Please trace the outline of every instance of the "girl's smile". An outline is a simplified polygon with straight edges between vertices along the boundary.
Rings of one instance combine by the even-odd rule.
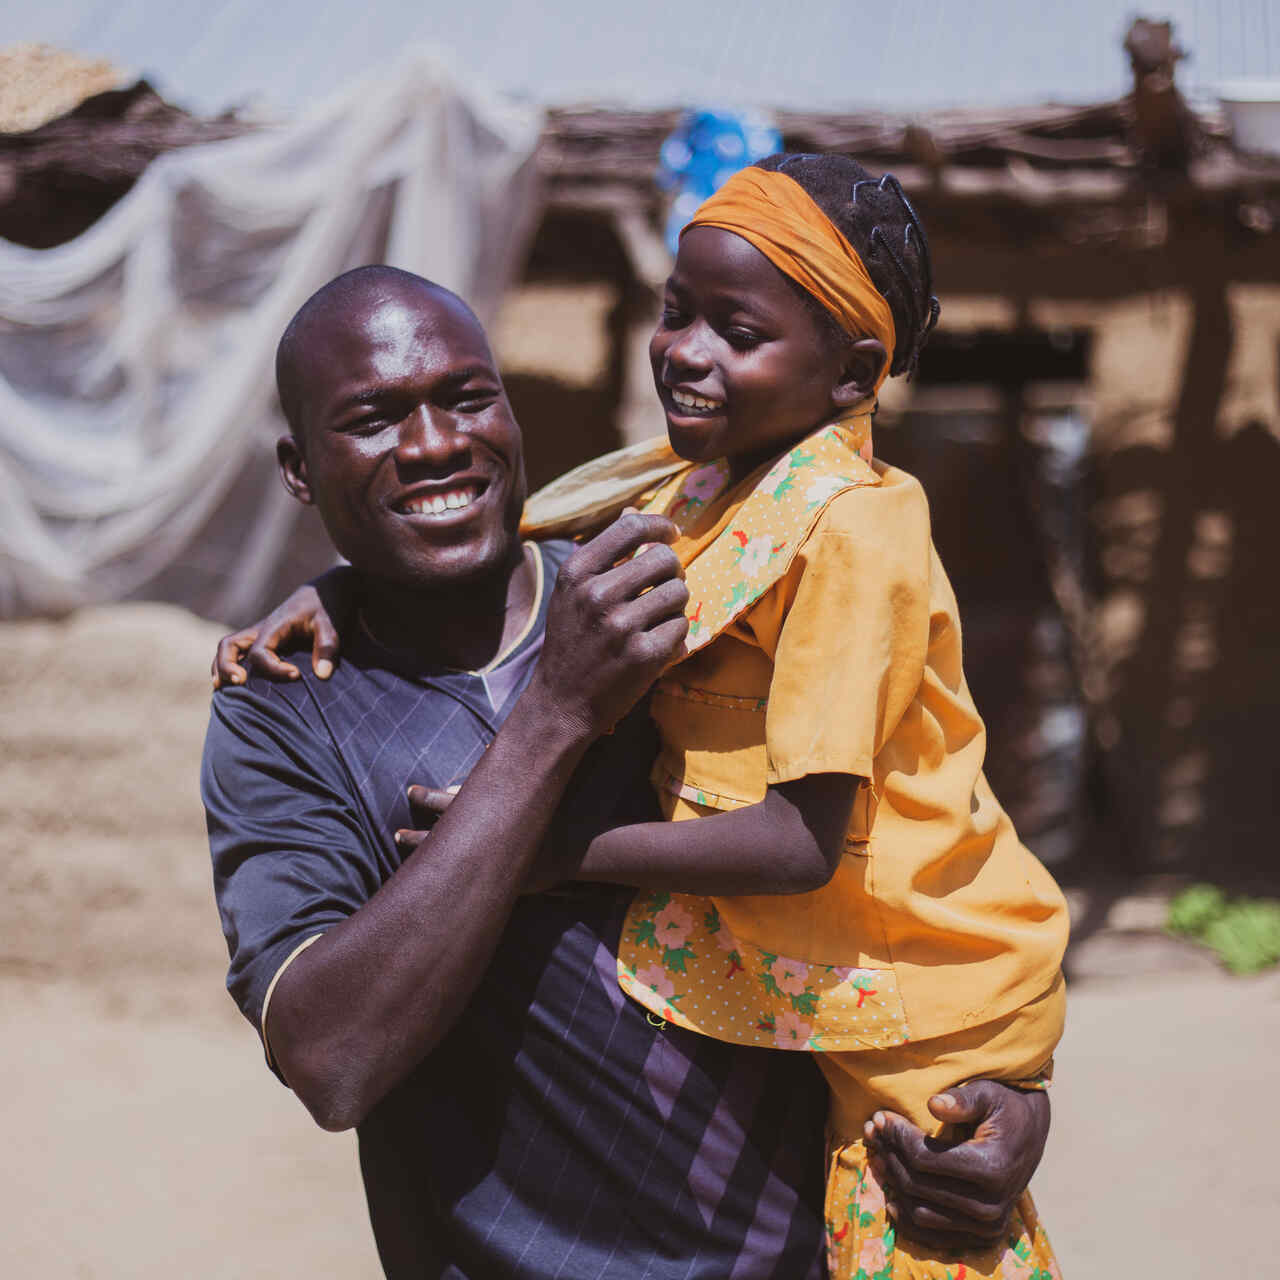
[[[745,475],[760,462],[789,446],[866,395],[879,366],[847,343],[840,343],[794,284],[742,237],[719,228],[700,226],[685,232],[665,294],[662,315],[649,347],[655,383],[666,414],[671,445],[679,455],[694,462],[729,456],[734,476]]]

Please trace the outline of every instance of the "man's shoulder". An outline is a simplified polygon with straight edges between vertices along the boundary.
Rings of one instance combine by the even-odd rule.
[[[310,772],[325,772],[324,758],[333,756],[333,744],[302,681],[278,682],[251,675],[244,685],[226,686],[214,692],[204,744],[202,768],[202,787],[206,792],[211,778],[240,776],[245,769],[255,774],[293,773],[298,766]]]
[[[243,685],[223,685],[213,694],[211,723],[237,723],[248,720],[277,722],[282,726],[314,727],[318,719],[312,685],[324,685],[311,674],[309,660],[302,653],[284,655],[299,666],[299,677],[295,680],[277,680],[251,672]]]

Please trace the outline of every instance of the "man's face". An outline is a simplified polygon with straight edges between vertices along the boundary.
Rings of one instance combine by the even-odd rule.
[[[298,441],[282,439],[279,450],[284,482],[301,501],[317,506],[336,549],[362,572],[419,590],[448,589],[511,566],[518,558],[518,525],[525,493],[521,438],[484,334],[476,319],[452,296],[423,287],[382,285],[310,322],[298,341]]]

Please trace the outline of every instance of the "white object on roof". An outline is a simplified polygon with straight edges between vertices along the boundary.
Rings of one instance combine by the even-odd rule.
[[[1242,151],[1280,155],[1280,79],[1244,79],[1227,82],[1219,86],[1219,98],[1232,133],[1235,146]]]

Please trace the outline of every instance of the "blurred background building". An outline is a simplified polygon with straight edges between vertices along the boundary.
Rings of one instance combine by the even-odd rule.
[[[294,308],[325,279],[358,262],[390,260],[458,287],[491,324],[538,483],[591,454],[661,431],[644,350],[670,255],[662,233],[678,193],[655,179],[688,105],[746,104],[740,138],[780,136],[786,149],[846,151],[901,178],[930,231],[943,317],[912,384],[885,390],[876,452],[922,477],[965,619],[969,674],[991,730],[991,778],[1029,840],[1050,863],[1265,879],[1276,768],[1264,727],[1280,713],[1271,558],[1280,526],[1271,491],[1280,472],[1280,140],[1275,129],[1280,24],[1266,0],[1174,6],[1178,21],[1129,21],[1101,0],[1022,22],[1020,6],[989,3],[982,23],[926,5],[899,5],[872,34],[838,4],[800,3],[784,35],[740,6],[655,4],[576,20],[483,0],[459,14],[383,13],[371,24],[355,6],[252,8],[237,0],[194,10],[66,0],[3,20],[3,36],[57,42],[11,44],[0,58],[0,487],[0,608],[12,618],[116,599],[165,599],[222,622],[241,624],[329,561],[316,519],[287,500],[274,479],[271,443],[281,427],[269,371],[273,341]],[[616,54],[642,32],[652,55],[633,66]],[[449,53],[402,52],[415,39],[436,39]]]

